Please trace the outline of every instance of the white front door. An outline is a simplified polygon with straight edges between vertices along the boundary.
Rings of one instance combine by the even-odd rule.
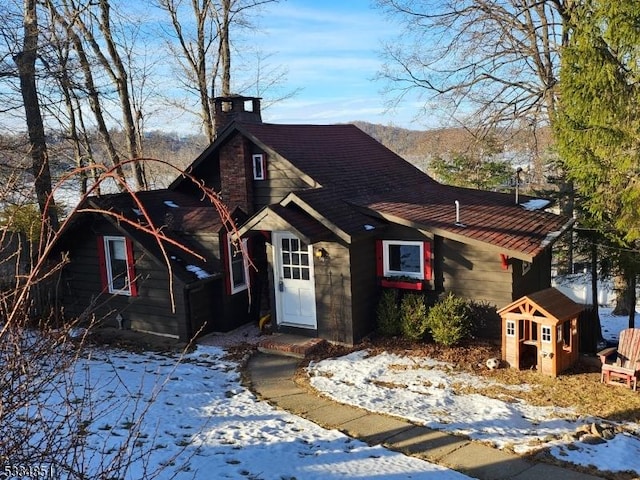
[[[277,323],[281,325],[313,329],[317,328],[316,317],[315,284],[313,266],[312,247],[288,232],[273,232],[272,237],[274,252],[274,277]]]

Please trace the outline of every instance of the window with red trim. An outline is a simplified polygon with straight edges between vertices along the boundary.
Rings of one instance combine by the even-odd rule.
[[[423,280],[429,280],[432,278],[431,251],[431,243],[427,241],[377,240],[376,247],[377,275],[387,277],[408,277]]]
[[[231,238],[227,237],[228,245],[228,249],[227,247],[229,267],[228,266],[229,276],[230,293],[234,294],[247,289],[249,276],[248,267],[248,263],[244,255],[248,248],[246,239],[242,239],[242,249],[238,243],[234,243]]]
[[[115,236],[98,237],[98,252],[100,261],[101,277],[104,289],[110,293],[115,294],[131,296],[137,296],[137,290],[135,282],[135,277],[133,247],[131,240],[125,237]]]

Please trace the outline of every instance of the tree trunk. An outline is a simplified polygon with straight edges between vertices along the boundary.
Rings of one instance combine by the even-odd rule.
[[[228,96],[232,94],[230,85],[231,73],[231,61],[229,32],[230,28],[230,20],[231,0],[222,0],[221,4],[223,9],[222,14],[222,21],[220,26],[219,37],[220,38],[219,51],[220,60],[222,65],[222,96]]]
[[[99,27],[104,37],[113,66],[104,65],[106,69],[110,74],[116,86],[120,103],[123,121],[123,126],[127,143],[128,150],[134,175],[135,184],[137,190],[146,190],[148,187],[142,162],[139,160],[142,155],[142,149],[137,140],[138,138],[131,99],[131,95],[128,86],[128,74],[118,50],[117,46],[112,34],[110,15],[110,5],[108,0],[99,0],[101,19]],[[102,57],[103,62],[106,62],[106,58]],[[136,115],[143,115],[139,111]]]
[[[591,288],[593,309],[596,316],[598,316],[598,280],[597,247],[595,240],[592,240],[591,247]]]
[[[105,120],[100,100],[100,95],[96,86],[91,68],[91,64],[84,47],[80,38],[71,25],[67,22],[66,17],[75,18],[76,15],[68,11],[62,12],[66,15],[62,15],[51,2],[47,2],[47,6],[53,18],[60,26],[64,28],[78,56],[78,60],[84,79],[84,87],[87,97],[88,102],[95,119],[98,132],[102,140],[112,166],[114,167],[121,183],[116,186],[122,191],[124,190],[125,175],[120,164],[121,160],[113,141]],[[99,172],[94,169],[94,179],[98,178]],[[83,24],[78,24],[79,29],[83,28]],[[91,164],[95,164],[94,160],[90,160]],[[82,121],[82,115],[78,118]]]
[[[29,139],[32,164],[32,173],[35,177],[34,186],[39,208],[48,229],[56,230],[59,225],[55,204],[52,194],[52,183],[43,122],[37,91],[35,65],[37,55],[38,33],[39,35],[36,5],[36,0],[24,0],[24,29],[23,50],[15,55],[14,60],[18,69],[22,97],[24,106]],[[43,238],[47,237],[46,229],[43,233]]]
[[[613,279],[614,285],[614,291],[616,296],[615,307],[612,314],[618,316],[628,315],[630,310],[630,303],[629,305],[630,298],[628,290],[629,290],[629,285],[624,275],[620,274],[616,274]]]

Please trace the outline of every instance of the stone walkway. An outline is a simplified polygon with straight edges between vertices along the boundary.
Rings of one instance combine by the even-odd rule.
[[[595,480],[601,478],[548,464],[534,461],[456,436],[416,425],[404,420],[370,412],[362,409],[341,404],[313,394],[296,384],[293,378],[301,360],[295,357],[274,355],[258,352],[252,356],[247,365],[247,380],[251,389],[262,399],[282,409],[307,419],[326,428],[335,429],[372,445],[379,445],[453,469],[472,477],[484,480],[512,479],[517,480]]]

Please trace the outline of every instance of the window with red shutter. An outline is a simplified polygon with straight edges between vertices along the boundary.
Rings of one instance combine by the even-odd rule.
[[[420,280],[431,280],[433,275],[432,258],[432,242],[428,241],[379,240],[376,240],[376,272],[378,277],[408,277]]]
[[[424,280],[432,280],[433,275],[432,258],[432,244],[430,241],[426,241],[423,246],[424,256]]]

